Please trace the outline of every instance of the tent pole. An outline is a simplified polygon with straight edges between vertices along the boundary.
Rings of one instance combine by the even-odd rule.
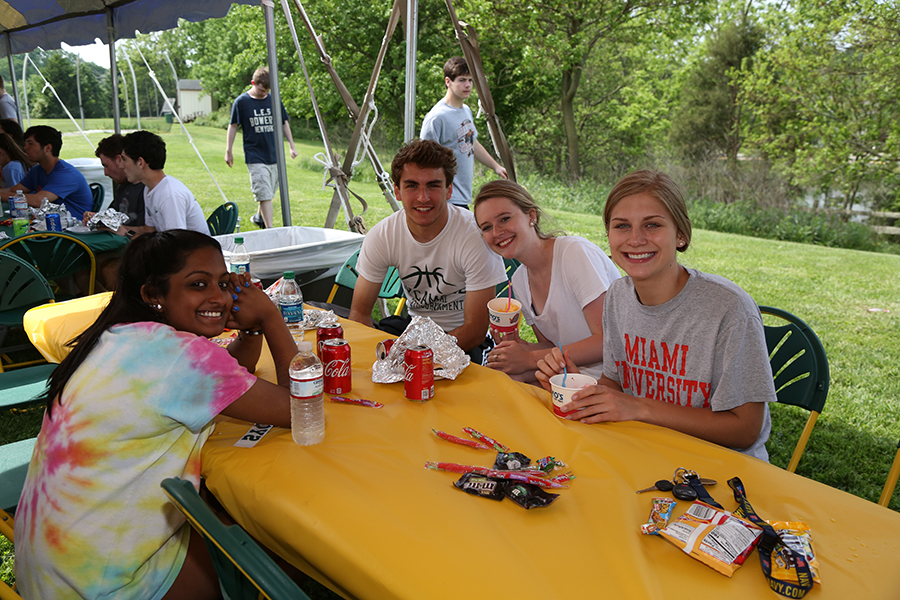
[[[416,71],[417,49],[417,29],[418,11],[417,0],[407,0],[406,37],[407,48],[406,59],[406,81],[404,131],[404,140],[407,142],[416,137],[415,130],[416,102]]]
[[[17,117],[20,124],[22,123],[22,119],[17,87],[12,55],[10,36],[9,31],[6,34],[6,46],[9,69],[11,77],[11,81],[13,89],[13,94],[16,105]]]
[[[286,170],[286,165],[284,151],[284,133],[282,127],[282,116],[278,74],[274,20],[274,4],[272,0],[262,0],[265,21],[266,39],[271,90],[270,88],[274,131],[276,139],[276,154],[279,179],[279,187],[283,226],[291,226],[291,209]]]
[[[137,124],[137,130],[141,130],[140,116],[139,93],[135,73],[129,56],[126,50],[123,54],[130,69],[134,88],[134,93]]]
[[[109,47],[110,57],[110,72],[111,76],[114,126],[115,133],[121,133],[120,114],[118,102],[118,85],[117,83],[118,73],[115,48],[116,34],[113,19],[113,12],[112,8],[106,7],[107,19],[107,42]]]

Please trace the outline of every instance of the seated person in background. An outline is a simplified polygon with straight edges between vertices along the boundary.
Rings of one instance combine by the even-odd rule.
[[[511,279],[513,293],[522,304],[521,313],[527,324],[531,325],[538,340],[535,344],[524,342],[516,332],[505,335],[502,341],[490,352],[486,366],[503,371],[519,381],[535,382],[538,362],[551,349],[560,343],[583,372],[599,379],[603,368],[603,297],[610,284],[621,276],[614,264],[601,249],[582,237],[554,235],[540,230],[544,214],[525,188],[511,181],[498,180],[484,184],[474,200],[475,218],[485,241],[492,250],[506,259],[515,259],[521,263]]]
[[[168,500],[159,483],[175,475],[200,486],[200,450],[210,434],[215,417],[220,413],[238,419],[290,428],[289,362],[297,350],[276,306],[243,275],[229,274],[218,243],[207,235],[178,230],[140,236],[125,248],[117,291],[96,321],[74,341],[74,347],[51,376],[48,389],[40,396],[47,406],[16,515],[16,584],[25,598],[207,599],[221,597],[218,579],[203,539]],[[260,354],[263,336],[273,355],[278,385],[251,375]],[[263,335],[241,335],[225,349],[207,339],[221,334],[225,326],[246,332],[261,331]]]
[[[675,253],[686,251],[691,241],[691,224],[681,192],[669,176],[656,171],[637,171],[623,177],[610,192],[603,213],[613,259],[628,275],[612,283],[606,295],[603,317],[603,376],[597,385],[578,390],[563,411],[570,412],[567,418],[585,423],[635,420],[667,427],[768,461],[765,444],[772,426],[767,403],[777,401],[759,307],[747,293],[729,280],[680,266]],[[564,359],[570,372],[578,372],[574,363],[555,349],[541,361],[538,377],[547,388],[549,376],[562,372]]]
[[[0,190],[0,197],[6,201],[19,190],[23,190],[29,206],[39,208],[44,197],[53,203],[64,205],[74,218],[81,220],[85,211],[93,207],[93,196],[85,178],[78,169],[58,158],[62,143],[62,137],[60,132],[48,126],[32,126],[25,133],[25,153],[28,159],[35,164],[17,184]]]
[[[165,231],[173,229],[186,229],[209,235],[209,229],[202,210],[194,196],[183,183],[163,172],[166,159],[166,145],[160,136],[148,131],[137,131],[123,137],[123,151],[120,155],[121,167],[128,181],[133,184],[144,183],[145,226],[155,231]]]
[[[120,227],[115,233],[124,236],[133,237],[151,230],[145,226],[144,191],[145,187],[143,183],[133,183],[129,182],[121,165],[124,137],[120,134],[115,134],[100,141],[95,152],[104,168],[104,174],[114,181],[115,195],[111,207],[129,217],[128,222]],[[84,219],[85,225],[95,212],[85,212]]]
[[[365,237],[357,264],[358,277],[353,296],[349,318],[372,327],[371,312],[387,271],[392,266],[397,268],[403,285],[410,314],[429,317],[447,333],[456,337],[458,345],[476,364],[482,364],[484,351],[491,346],[490,338],[485,338],[489,323],[487,302],[493,298],[496,285],[506,280],[502,260],[489,250],[481,236],[471,212],[448,203],[456,170],[456,162],[452,151],[433,141],[413,140],[403,147],[393,160],[391,170],[396,195],[402,202],[403,210],[394,213],[375,225]]]
[[[0,119],[0,131],[1,131],[9,135],[18,146],[24,150],[24,146],[25,142],[24,137],[24,133],[21,126],[17,120],[13,119]]]
[[[2,168],[0,187],[7,188],[16,185],[25,175],[27,171],[31,169],[33,165],[24,152],[14,141],[8,134],[0,133],[0,168]]]

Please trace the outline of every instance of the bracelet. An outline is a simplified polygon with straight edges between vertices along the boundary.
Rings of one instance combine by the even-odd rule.
[[[256,336],[263,334],[262,330],[241,330],[241,335]]]

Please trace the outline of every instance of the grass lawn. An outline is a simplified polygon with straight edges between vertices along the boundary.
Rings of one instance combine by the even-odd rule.
[[[743,287],[758,303],[785,309],[807,322],[823,342],[830,362],[831,384],[828,400],[797,470],[801,475],[872,501],[877,501],[900,438],[900,307],[898,280],[900,256],[782,242],[697,230],[689,251],[681,258],[682,264],[726,277]],[[287,161],[293,225],[322,226],[331,200],[331,190],[322,191],[322,168],[313,156],[323,150],[320,145],[296,143],[300,157]],[[225,130],[188,126],[190,135],[228,199],[238,203],[244,231],[254,228],[248,219],[254,209],[240,143],[236,143],[235,169],[224,164]],[[165,172],[181,180],[195,193],[207,216],[224,200],[177,124],[164,136],[169,154]],[[786,466],[808,413],[790,406],[772,406],[773,429],[767,445],[773,465]],[[548,210],[567,233],[584,236],[608,251],[601,215]],[[350,188],[371,203],[364,219],[369,227],[391,213],[367,164]],[[40,410],[0,416],[0,444],[35,435],[40,424]],[[93,151],[80,135],[64,137],[62,158],[93,156]],[[900,511],[900,492],[895,492],[889,507]],[[388,166],[393,152],[383,151],[380,159]],[[109,134],[89,134],[94,143]],[[548,205],[565,206],[556,199],[546,199]],[[338,228],[347,229],[344,219],[339,219]],[[276,225],[282,222],[276,206]],[[361,212],[354,200],[353,212]]]

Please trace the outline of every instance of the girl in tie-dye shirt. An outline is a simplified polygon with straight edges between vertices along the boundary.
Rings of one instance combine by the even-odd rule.
[[[163,479],[176,476],[200,484],[200,451],[217,414],[290,427],[287,366],[296,349],[276,306],[243,275],[228,274],[218,243],[204,234],[176,230],[142,236],[132,241],[123,256],[117,291],[96,322],[76,340],[72,351],[52,375],[46,397],[47,409],[16,516],[16,579],[24,598],[111,598],[158,599],[219,597],[218,582],[205,546],[159,487]],[[252,376],[263,336],[246,334],[258,331],[264,333],[278,369],[278,386]],[[244,332],[226,351],[207,339],[222,332],[226,325]]]

